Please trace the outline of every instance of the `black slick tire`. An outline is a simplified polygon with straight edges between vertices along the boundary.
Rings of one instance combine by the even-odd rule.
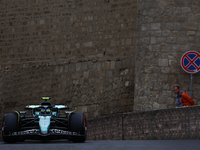
[[[17,132],[18,130],[18,124],[19,126],[18,119],[18,115],[14,113],[7,113],[6,115],[5,113],[3,120],[3,124],[2,137],[4,142],[9,143],[16,143],[18,140],[17,136],[6,136],[13,132]]]
[[[72,140],[74,142],[85,142],[87,135],[86,119],[85,115],[82,113],[72,113],[70,116],[70,131],[75,132],[76,132],[82,135],[83,136],[76,136],[71,138],[70,140]]]

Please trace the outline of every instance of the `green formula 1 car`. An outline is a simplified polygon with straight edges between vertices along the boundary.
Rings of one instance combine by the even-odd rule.
[[[16,111],[13,113],[6,113],[4,116],[2,126],[2,137],[5,143],[13,143],[25,141],[26,139],[37,140],[48,140],[67,139],[74,142],[85,142],[87,135],[86,116],[82,113],[75,113],[72,111],[65,111],[61,114],[60,112],[63,110],[70,109],[65,105],[52,105],[47,101],[51,97],[41,97],[45,101],[40,104],[42,105],[29,105],[25,107],[25,111]],[[29,110],[31,115],[25,114]]]

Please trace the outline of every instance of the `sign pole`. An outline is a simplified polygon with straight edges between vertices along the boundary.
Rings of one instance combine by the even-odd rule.
[[[193,82],[193,74],[191,72],[191,81],[190,92],[191,90],[190,96],[192,99],[192,94]]]

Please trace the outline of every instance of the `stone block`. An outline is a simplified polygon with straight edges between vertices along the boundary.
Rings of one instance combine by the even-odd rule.
[[[144,37],[137,39],[140,41],[137,43],[148,44],[149,44],[149,37]]]
[[[45,20],[40,20],[40,24],[44,24],[45,22]]]
[[[97,71],[101,71],[101,63],[99,61],[97,64]]]
[[[88,58],[93,59],[97,56],[94,55],[88,55]]]
[[[68,72],[68,65],[65,65],[64,68],[64,72]]]
[[[93,46],[93,42],[87,42],[83,44],[85,47],[92,47]]]
[[[162,16],[159,18],[161,22],[168,22],[170,20],[170,16]]]
[[[88,20],[92,21],[93,20],[93,16],[88,16]]]
[[[126,59],[122,61],[123,65],[123,68],[129,68],[131,64],[131,60],[130,59]]]
[[[59,70],[58,66],[56,66],[55,71],[55,73],[58,73]]]
[[[148,82],[157,82],[157,74],[146,74],[145,77],[145,81]]]
[[[154,104],[153,102],[153,107],[151,107],[155,110],[159,109],[159,103],[155,102]]]
[[[167,37],[166,40],[167,43],[174,44],[177,42],[177,38],[175,37]]]
[[[115,61],[111,61],[110,68],[111,69],[115,69]]]
[[[89,76],[89,71],[84,71],[83,74],[84,78],[88,78]]]
[[[178,30],[178,31],[182,29],[181,24],[179,23],[174,23],[174,30]]]
[[[106,70],[106,77],[109,78],[113,76],[113,71],[112,70],[108,70],[107,72]]]
[[[113,47],[117,45],[116,41],[112,40],[111,39],[110,46],[112,46]]]
[[[86,70],[87,68],[87,62],[82,62],[81,65],[82,70]]]
[[[165,30],[162,32],[162,36],[166,37],[171,35],[171,31],[169,30]]]
[[[80,106],[76,107],[75,106],[75,111],[78,112],[82,112],[82,107]]]
[[[187,34],[187,36],[191,36],[195,35],[196,32],[194,31],[188,31]]]
[[[94,70],[98,69],[97,68],[97,63],[93,63],[92,68]]]
[[[191,8],[189,7],[182,7],[182,12],[185,14],[187,14],[191,12]]]
[[[178,31],[173,31],[172,30],[171,35],[176,37],[180,35],[180,32]]]
[[[156,44],[156,37],[151,37],[151,39],[150,43],[152,44]]]
[[[169,30],[173,30],[174,28],[174,24],[172,23],[166,23],[165,28]]]
[[[122,99],[118,101],[118,106],[125,106],[126,104],[126,99]]]
[[[63,71],[63,66],[61,66],[59,72],[62,73]]]
[[[188,42],[190,43],[195,41],[195,38],[193,37],[188,37]]]
[[[167,99],[166,103],[170,105],[174,104],[176,100],[176,98],[170,98],[172,97],[168,98]]]
[[[126,81],[125,83],[125,87],[128,87],[130,85],[130,81]]]
[[[109,68],[110,70],[110,61],[106,61],[105,63],[104,61],[104,69],[108,70]]]
[[[188,42],[188,41],[187,37],[178,37],[177,41],[179,45],[180,44],[184,44]]]
[[[172,91],[170,90],[164,90],[163,92],[162,90],[162,95],[170,97],[172,96]]]
[[[149,111],[152,110],[152,104],[146,104],[145,106],[144,104],[144,109],[145,111]]]
[[[166,38],[164,37],[158,37],[157,39],[157,43],[161,43],[165,42]]]
[[[151,23],[151,24],[150,28],[151,26],[151,30],[160,30],[161,28],[161,23]]]
[[[104,56],[104,54],[97,54],[96,56],[100,58]]]
[[[199,25],[195,22],[190,22],[188,23],[184,23],[182,24],[183,30],[191,30],[189,31],[197,30],[198,26],[196,25]]]
[[[92,61],[88,61],[87,63],[88,69],[91,69],[93,65],[93,62]]]
[[[113,70],[113,76],[119,76],[119,70]]]
[[[129,73],[129,69],[122,69],[124,70],[120,70],[120,75],[127,75]]]
[[[118,106],[118,102],[116,101],[111,101],[110,103],[109,101],[109,106],[110,108],[114,108]]]
[[[72,74],[71,78],[74,79],[80,79],[80,78],[82,74],[81,72],[76,72]]]
[[[145,31],[148,30],[148,25],[144,24],[141,26],[141,31]]]
[[[122,68],[122,62],[120,61],[116,61],[115,64],[116,68],[119,68],[117,69]]]
[[[81,63],[76,63],[76,71],[80,71],[81,67]]]
[[[168,59],[159,59],[158,62],[158,66],[166,67],[170,64],[167,63],[169,63]]]
[[[159,109],[167,109],[167,104],[160,104],[159,107]]]
[[[160,30],[156,31],[151,31],[151,36],[160,37],[162,32],[163,31]]]
[[[76,64],[73,63],[69,64],[69,71],[75,71],[75,65]]]
[[[80,43],[76,43],[75,45],[77,46],[75,47],[79,49],[80,47]]]
[[[165,0],[161,0],[158,2],[158,6],[161,7],[165,7],[169,6],[169,4],[170,2]]]
[[[168,75],[164,74],[159,74],[158,78],[158,82],[166,82],[168,79]]]
[[[171,69],[170,67],[162,67],[161,72],[162,73],[166,73],[164,74],[170,73]]]
[[[132,41],[131,39],[126,39],[125,45],[126,44],[127,45],[131,45]]]
[[[89,111],[87,110],[88,106],[82,106],[82,112],[85,113]]]

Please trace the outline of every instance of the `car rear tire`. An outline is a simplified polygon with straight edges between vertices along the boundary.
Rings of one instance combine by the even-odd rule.
[[[85,142],[87,135],[86,119],[85,115],[82,113],[72,113],[70,116],[70,129],[72,132],[76,132],[84,136],[78,137],[72,137],[70,140],[74,142]]]
[[[18,124],[19,126],[18,119],[18,115],[14,113],[7,113],[6,115],[5,113],[3,120],[3,124],[2,137],[4,142],[9,143],[16,143],[18,141],[17,136],[6,136],[13,132],[17,132],[18,130]]]

